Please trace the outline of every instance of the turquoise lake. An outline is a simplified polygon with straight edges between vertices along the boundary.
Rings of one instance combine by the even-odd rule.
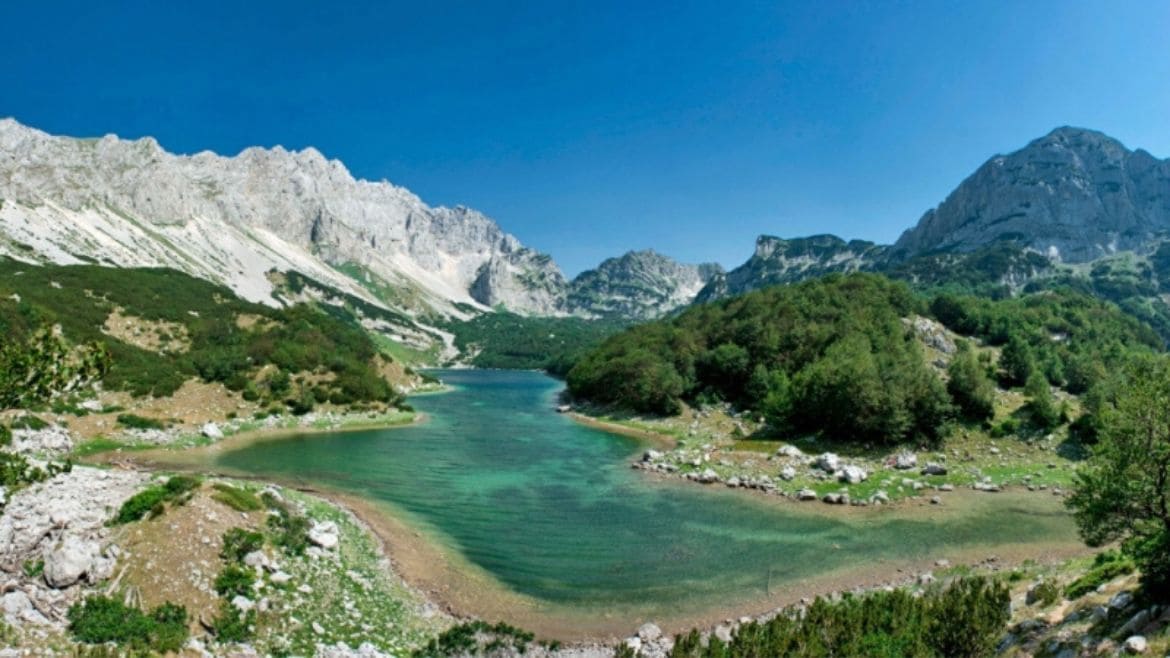
[[[762,596],[835,571],[950,556],[966,551],[1045,543],[1075,545],[1073,522],[1049,496],[1009,496],[948,514],[915,515],[883,510],[837,512],[820,508],[821,503],[789,504],[723,488],[654,480],[628,466],[647,444],[583,426],[552,410],[562,383],[536,372],[454,370],[436,372],[454,391],[414,397],[410,402],[429,417],[425,423],[397,429],[309,435],[256,443],[214,456],[214,466],[227,471],[309,483],[392,505],[410,525],[492,577],[505,588],[554,607],[591,612],[629,609],[662,616],[683,615],[733,601]]]

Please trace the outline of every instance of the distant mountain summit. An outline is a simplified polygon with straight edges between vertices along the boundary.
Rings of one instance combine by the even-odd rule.
[[[610,260],[569,282],[551,257],[528,248],[483,214],[467,207],[430,207],[408,190],[392,184],[355,179],[340,161],[327,159],[315,149],[249,148],[231,158],[204,151],[192,156],[169,154],[152,138],[126,140],[110,135],[95,140],[53,136],[6,118],[0,121],[0,255],[26,261],[65,264],[89,262],[118,267],[169,267],[224,285],[248,300],[271,304],[287,302],[280,273],[297,272],[326,287],[309,294],[328,297],[330,289],[426,320],[431,316],[460,318],[500,308],[527,315],[568,315],[646,319],[689,303],[718,267],[682,265],[655,252],[635,252]]]
[[[747,262],[725,274],[716,275],[698,294],[697,301],[710,301],[724,296],[740,294],[764,286],[795,282],[836,272],[847,272],[872,269],[885,258],[887,247],[860,240],[846,241],[834,235],[819,235],[803,238],[784,239],[772,236],[764,235],[757,238],[754,254]]]
[[[1170,231],[1170,160],[1159,160],[1143,150],[1132,151],[1113,138],[1092,130],[1062,127],[1010,154],[994,156],[965,180],[936,208],[927,212],[914,228],[907,230],[894,245],[893,256],[904,259],[932,252],[970,252],[997,241],[1011,240],[1063,262],[1084,262],[1123,251],[1140,251]]]
[[[595,269],[584,271],[570,282],[566,308],[572,313],[598,317],[613,317],[637,319],[653,319],[692,302],[699,291],[714,277],[724,273],[718,264],[687,265],[651,250],[629,252],[620,257],[607,259]]]

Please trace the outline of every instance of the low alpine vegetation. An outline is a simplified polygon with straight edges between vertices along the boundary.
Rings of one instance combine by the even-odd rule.
[[[147,613],[109,597],[96,595],[73,605],[67,613],[70,631],[77,641],[86,644],[100,644],[113,643],[139,652],[176,653],[187,642],[189,616],[186,608],[167,602]]]
[[[165,512],[165,504],[181,500],[200,485],[199,480],[189,476],[176,475],[169,478],[165,484],[151,486],[136,494],[125,501],[111,522],[114,526],[142,520],[147,514],[158,516]]]

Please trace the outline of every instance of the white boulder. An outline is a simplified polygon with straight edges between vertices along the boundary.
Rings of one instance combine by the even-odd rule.
[[[219,440],[224,438],[224,434],[218,425],[213,422],[208,422],[202,426],[201,431],[202,436],[214,440]]]
[[[44,575],[46,583],[57,589],[66,588],[74,584],[91,571],[100,552],[99,546],[95,542],[84,540],[78,536],[68,534],[44,552]]]
[[[335,523],[331,521],[320,523],[315,523],[309,531],[309,540],[314,544],[324,549],[329,550],[336,548],[339,542],[338,529]]]

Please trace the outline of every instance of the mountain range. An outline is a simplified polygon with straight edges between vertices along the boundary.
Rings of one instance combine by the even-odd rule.
[[[96,139],[60,138],[6,119],[0,121],[0,255],[28,262],[97,263],[112,266],[170,267],[225,285],[246,299],[275,305],[308,297],[329,302],[345,298],[390,311],[376,328],[395,339],[419,345],[446,339],[438,326],[502,308],[523,315],[642,320],[667,314],[685,305],[835,272],[876,271],[921,283],[993,287],[1013,291],[1042,282],[1072,283],[1112,299],[1170,331],[1170,313],[1162,296],[1170,284],[1170,163],[1095,131],[1063,126],[1010,154],[993,156],[890,246],[824,235],[787,239],[760,235],[750,260],[727,272],[715,264],[685,265],[650,250],[632,251],[567,280],[552,258],[527,247],[482,213],[465,207],[430,207],[408,190],[392,184],[355,179],[342,164],[312,149],[250,148],[231,158],[207,152],[187,156],[168,153],[153,139],[126,140],[110,135]],[[295,273],[300,284],[289,290],[287,273]]]

